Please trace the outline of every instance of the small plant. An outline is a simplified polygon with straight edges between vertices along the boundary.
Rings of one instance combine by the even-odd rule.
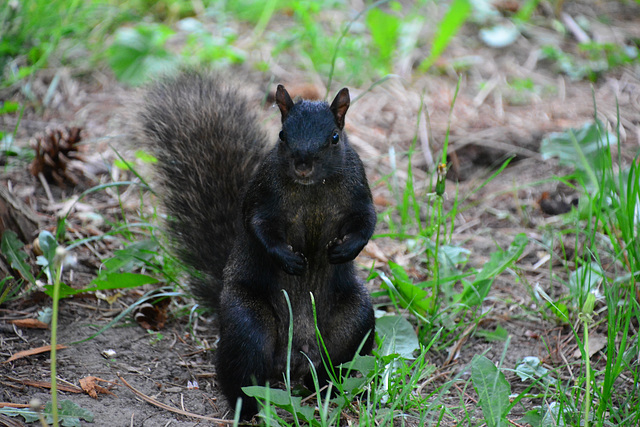
[[[119,79],[131,85],[139,85],[152,76],[168,72],[175,68],[178,63],[177,58],[165,48],[166,42],[175,32],[163,24],[149,24],[141,23],[132,28],[128,27],[119,28],[116,33],[113,42],[107,52],[108,61],[113,71]]]
[[[617,135],[605,131],[601,122],[595,120],[580,129],[550,135],[541,146],[542,155],[557,157],[560,163],[573,167],[573,173],[558,179],[582,191],[578,210],[566,215],[565,226],[561,236],[574,236],[576,253],[567,263],[575,266],[571,269],[567,267],[567,281],[555,276],[566,288],[567,302],[549,302],[565,320],[573,319],[572,332],[580,352],[579,372],[575,380],[566,384],[557,381],[556,405],[547,407],[545,418],[552,412],[556,421],[565,425],[633,425],[638,422],[638,408],[640,404],[634,391],[627,388],[622,376],[638,378],[637,366],[626,358],[638,349],[638,337],[631,333],[632,325],[640,319],[640,312],[637,298],[638,244],[638,208],[640,196],[637,156],[626,168],[620,151],[618,130]],[[594,358],[591,349],[594,345],[591,337],[603,329],[602,324],[606,330],[606,359]],[[618,145],[617,162],[611,153]]]
[[[51,404],[52,408],[51,410],[54,427],[58,425],[59,411],[57,400],[57,380],[56,371],[57,363],[56,359],[57,351],[57,332],[61,281],[64,263],[67,253],[64,247],[59,246],[52,234],[46,231],[42,231],[38,237],[38,243],[42,253],[38,258],[38,264],[43,266],[43,269],[48,279],[48,288],[51,294],[52,300],[51,337],[50,343],[51,347],[50,354],[51,392],[52,399]]]
[[[147,330],[147,334],[148,333],[150,338],[149,341],[149,345],[152,346],[156,345],[164,339],[164,335],[161,332],[157,331]]]
[[[579,44],[578,48],[580,55],[574,55],[564,52],[560,47],[550,45],[544,46],[541,48],[542,58],[551,61],[559,72],[563,73],[575,80],[587,79],[591,81],[595,81],[607,71],[624,65],[638,62],[639,54],[637,47],[629,46],[622,46],[611,44],[603,44],[592,42]]]
[[[425,359],[426,348],[415,358],[415,353],[420,347],[412,325],[401,316],[382,316],[376,323],[378,347],[373,356],[356,356],[353,361],[341,365],[339,371],[333,374],[327,390],[322,392],[326,385],[318,383],[317,376],[312,366],[315,388],[315,404],[305,404],[301,395],[292,390],[288,370],[285,374],[286,390],[275,389],[268,386],[258,386],[244,387],[243,391],[250,396],[258,398],[262,405],[260,416],[268,425],[290,425],[276,412],[276,408],[283,409],[291,415],[296,426],[303,422],[315,426],[329,426],[337,424],[343,412],[348,412],[358,417],[362,423],[390,424],[396,415],[409,416],[424,420],[428,418],[428,412],[431,405],[423,398],[412,393],[420,382],[433,372],[434,367],[426,364]],[[291,326],[289,336],[290,342],[293,331]],[[315,411],[314,406],[318,408],[319,414]],[[323,338],[318,335],[319,343]],[[408,411],[416,411],[410,415]]]

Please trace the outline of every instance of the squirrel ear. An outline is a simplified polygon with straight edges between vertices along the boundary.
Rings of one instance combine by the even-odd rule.
[[[283,85],[278,85],[276,92],[276,102],[281,112],[282,120],[282,124],[285,121],[290,111],[294,104],[289,94]]]
[[[342,88],[338,93],[332,103],[330,108],[334,116],[339,129],[343,129],[345,121],[345,116],[348,109],[350,105],[350,99],[349,92],[347,88]]]

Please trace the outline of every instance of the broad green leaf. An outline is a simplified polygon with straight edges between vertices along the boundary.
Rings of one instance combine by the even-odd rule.
[[[365,377],[349,377],[342,380],[342,388],[346,394],[353,395],[361,391],[364,386],[369,383],[369,379]]]
[[[110,273],[100,279],[94,279],[91,283],[95,286],[91,286],[81,289],[75,289],[61,282],[60,285],[60,298],[63,298],[86,292],[93,292],[99,290],[105,290],[131,288],[149,284],[157,283],[158,279],[143,274],[131,273]],[[53,296],[53,285],[45,285],[45,293],[50,296]]]
[[[598,188],[598,177],[604,165],[606,166],[610,155],[609,146],[617,144],[617,137],[609,132],[603,132],[604,126],[599,122],[585,124],[581,129],[572,129],[559,133],[552,133],[541,142],[540,151],[544,160],[554,157],[558,159],[559,164],[572,167],[576,170],[576,175],[594,187]]]
[[[471,367],[472,371],[471,376],[472,381],[479,398],[478,402],[482,409],[483,414],[488,427],[505,427],[509,425],[507,421],[506,417],[510,404],[509,398],[510,392],[510,386],[503,374],[496,367],[491,361],[484,356],[479,355],[475,355],[471,363]]]
[[[413,353],[420,348],[418,339],[414,327],[402,316],[396,315],[394,316],[385,316],[381,317],[376,320],[376,332],[383,342],[382,347],[378,349],[378,352],[383,355],[397,354],[406,359],[414,359]]]
[[[62,400],[60,403],[60,408],[58,412],[60,423],[63,427],[79,427],[82,425],[80,420],[83,419],[88,422],[93,422],[94,416],[92,412],[79,406],[70,400]],[[51,402],[46,404],[44,411],[46,421],[51,424],[53,421],[53,417],[51,414],[52,406]]]
[[[6,230],[2,235],[1,250],[4,255],[10,263],[11,267],[19,271],[22,276],[31,283],[35,283],[35,279],[30,270],[29,265],[24,261],[29,257],[26,253],[20,250],[24,245],[18,238],[16,233],[10,230]]]
[[[531,410],[527,411],[523,417],[517,422],[522,425],[541,426],[542,422],[543,416],[541,412],[541,408]]]
[[[59,287],[59,297],[60,299],[75,295],[81,293],[86,291],[81,289],[76,289],[69,286],[62,282],[60,282]],[[44,291],[47,296],[53,297],[54,291],[54,286],[50,284],[44,285]]]
[[[54,261],[56,249],[58,245],[54,236],[49,231],[43,230],[38,237],[38,241],[43,255],[38,256],[36,259],[36,263],[42,266],[43,270],[47,277],[50,284],[54,281],[52,267]]]
[[[564,427],[565,425],[563,414],[561,412],[561,405],[556,402],[552,402],[547,406],[546,405],[545,410],[540,427]],[[566,411],[567,406],[562,404]]]
[[[134,86],[141,84],[154,75],[172,70],[177,64],[177,59],[164,48],[166,42],[174,33],[169,27],[158,24],[139,24],[135,27],[122,27],[116,31],[114,43],[107,49],[109,64],[119,80]]]
[[[350,368],[361,373],[365,376],[369,375],[373,371],[375,370],[376,364],[376,357],[368,355],[363,356],[361,355],[357,355],[352,361],[344,363],[339,366],[342,368]]]
[[[426,312],[430,306],[430,301],[428,292],[421,287],[413,283],[411,279],[403,267],[390,261],[389,265],[394,277],[393,284],[400,295],[404,300],[407,307],[411,307],[419,311]]]
[[[40,247],[43,253],[44,258],[49,262],[47,263],[52,263],[55,256],[55,252],[58,244],[54,236],[49,232],[45,230],[40,233],[38,239]]]
[[[147,284],[157,283],[158,279],[143,274],[131,273],[125,272],[127,273],[108,273],[104,279],[94,279],[91,283],[95,285],[94,287],[88,287],[82,291],[85,292],[99,290],[117,289],[137,287]]]
[[[157,243],[150,239],[135,242],[122,249],[115,252],[113,257],[105,261],[102,269],[97,279],[104,280],[107,274],[123,272],[129,272],[138,267],[142,267],[157,254],[158,248]]]
[[[521,379],[522,381],[531,380],[536,380],[540,378],[547,384],[555,384],[556,380],[549,375],[549,370],[542,366],[540,359],[534,356],[529,356],[524,358],[521,362],[516,365],[515,372]]]
[[[0,107],[0,115],[16,112],[20,108],[20,104],[18,102],[12,101],[3,101]]]
[[[257,398],[263,402],[269,400],[266,403],[272,404],[291,413],[295,413],[304,420],[310,423],[315,423],[314,415],[315,411],[312,406],[302,406],[302,398],[298,396],[291,396],[287,391],[278,389],[269,388],[265,386],[249,386],[247,387],[242,387],[242,389],[248,396]]]
[[[0,407],[0,414],[12,417],[18,416],[22,416],[26,423],[36,423],[39,419],[39,415],[34,411],[28,408],[18,408],[4,407]]]
[[[566,425],[563,418],[560,415],[560,405],[556,402],[552,402],[548,405],[545,405],[529,411],[519,420],[519,424],[525,425],[529,425],[537,427],[563,427]]]
[[[574,302],[577,306],[581,306],[584,300],[589,293],[597,294],[600,285],[604,279],[604,273],[599,265],[595,263],[589,263],[579,267],[569,275],[569,286],[570,294]]]

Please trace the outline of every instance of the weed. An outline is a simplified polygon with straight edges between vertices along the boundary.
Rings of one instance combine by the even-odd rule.
[[[551,61],[559,72],[563,73],[575,80],[587,79],[591,81],[595,81],[607,71],[621,66],[638,62],[639,54],[637,47],[590,42],[578,45],[578,54],[575,55],[565,52],[559,47],[550,45],[544,46],[541,48],[542,58]]]

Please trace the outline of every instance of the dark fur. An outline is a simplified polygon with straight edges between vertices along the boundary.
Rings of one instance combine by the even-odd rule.
[[[350,360],[368,333],[362,352],[371,352],[375,319],[369,295],[355,273],[352,260],[358,255],[373,233],[376,219],[370,191],[361,160],[349,144],[344,129],[344,117],[349,106],[348,90],[343,89],[332,103],[301,101],[294,103],[282,86],[277,87],[276,102],[282,114],[281,141],[265,156],[266,138],[247,102],[214,78],[192,73],[155,85],[149,92],[141,118],[146,137],[154,145],[159,161],[158,170],[168,213],[171,234],[183,259],[208,276],[210,281],[196,288],[198,295],[217,301],[220,280],[223,284],[218,303],[220,331],[216,370],[223,391],[233,408],[237,397],[244,397],[243,416],[250,416],[257,412],[257,403],[241,392],[243,386],[281,380],[286,366],[289,312],[282,289],[288,293],[293,311],[294,331],[291,369],[293,377],[310,379],[308,361],[302,352],[310,358],[324,383],[328,377],[322,365],[323,352],[317,346],[310,293],[314,295],[319,329],[334,366]]]

